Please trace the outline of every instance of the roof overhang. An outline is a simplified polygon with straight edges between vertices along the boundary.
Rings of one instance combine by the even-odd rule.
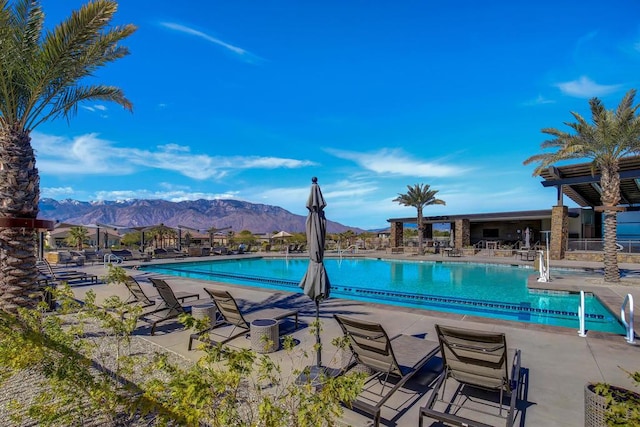
[[[439,216],[424,216],[424,223],[450,223],[459,220],[466,219],[473,223],[477,223],[497,221],[516,221],[537,220],[550,219],[552,212],[550,209],[545,210],[516,211],[510,212],[485,213],[467,214]],[[399,222],[416,224],[417,217],[408,217],[406,218],[391,218],[386,221],[392,223]],[[569,217],[575,217],[579,215],[580,208],[569,208]]]
[[[601,173],[599,169],[593,169],[593,162],[585,163],[563,166],[553,166],[541,172],[540,176],[545,180],[541,183],[545,187],[553,187],[560,188],[563,193],[581,207],[593,207],[602,206],[599,182],[601,178]],[[640,205],[640,156],[633,156],[620,159],[619,163],[621,206],[633,206]]]

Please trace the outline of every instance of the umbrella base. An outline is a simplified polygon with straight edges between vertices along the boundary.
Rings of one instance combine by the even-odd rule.
[[[314,365],[306,367],[302,373],[298,377],[295,382],[298,385],[310,383],[312,386],[317,387],[321,386],[323,383],[325,378],[337,375],[336,370],[323,366]]]

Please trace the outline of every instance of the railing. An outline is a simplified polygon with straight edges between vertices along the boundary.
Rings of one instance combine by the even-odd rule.
[[[634,323],[634,308],[633,297],[631,294],[627,294],[621,306],[620,316],[621,320],[627,331],[626,335],[626,339],[627,343],[631,344],[635,344]],[[625,308],[628,303],[629,309],[629,322],[626,321],[626,312]]]
[[[585,324],[585,305],[584,292],[582,289],[580,292],[580,304],[578,308],[579,326],[578,336],[582,337],[586,337]]]
[[[604,251],[604,239],[569,239],[567,248],[568,250],[589,251]],[[620,252],[629,253],[640,253],[640,240],[626,240],[618,239],[616,243]]]
[[[104,255],[103,260],[103,265],[105,268],[110,264],[119,264],[123,262],[123,258],[117,256],[111,253],[109,253]]]

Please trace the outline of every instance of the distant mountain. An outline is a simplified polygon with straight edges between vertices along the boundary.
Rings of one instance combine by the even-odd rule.
[[[182,226],[203,230],[213,227],[219,228],[230,227],[235,231],[249,230],[254,233],[268,233],[278,230],[284,230],[290,232],[304,232],[306,216],[297,215],[279,207],[233,200],[203,200],[172,202],[161,200],[139,200],[84,202],[68,199],[58,201],[46,198],[40,201],[40,218],[81,225],[102,224],[125,226],[152,226],[162,224],[173,227]],[[363,230],[327,220],[327,232],[332,233],[339,233],[349,230],[359,233]]]

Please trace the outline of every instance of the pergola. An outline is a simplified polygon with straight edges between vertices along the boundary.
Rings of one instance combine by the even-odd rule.
[[[550,167],[539,175],[545,180],[541,183],[545,187],[556,187],[558,205],[562,205],[562,194],[566,195],[579,206],[596,208],[600,206],[601,189],[599,184],[601,176],[599,169],[594,169],[591,162],[571,165]],[[640,204],[640,156],[635,156],[620,159],[620,185],[621,201],[620,205],[626,207],[630,210],[636,210]]]

